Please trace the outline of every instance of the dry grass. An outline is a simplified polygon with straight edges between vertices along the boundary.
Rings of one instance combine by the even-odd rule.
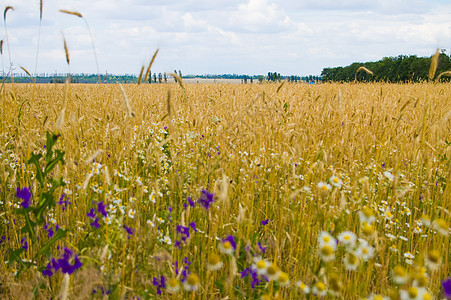
[[[10,282],[30,282],[36,275],[25,273],[14,279],[14,269],[5,265],[8,249],[20,247],[19,218],[15,220],[15,187],[31,186],[36,196],[31,166],[21,167],[33,151],[43,151],[46,130],[54,131],[61,108],[65,107],[66,121],[58,125],[61,137],[56,146],[65,151],[66,164],[57,171],[68,181],[70,203],[64,212],[59,204],[49,217],[72,233],[59,244],[77,250],[83,263],[65,290],[62,273],[43,279],[46,284],[37,287],[41,294],[57,296],[62,289],[69,299],[86,296],[83,286],[98,290],[100,286],[112,291],[110,297],[156,296],[156,290],[151,278],[165,276],[166,280],[176,276],[174,262],[187,268],[184,258],[192,262],[189,271],[199,276],[200,286],[196,293],[180,292],[172,297],[164,288],[162,298],[258,298],[267,294],[293,300],[305,297],[296,284],[299,279],[312,288],[317,282],[324,282],[330,291],[339,286],[342,299],[356,299],[376,293],[389,294],[412,287],[412,280],[398,288],[389,275],[397,264],[406,267],[412,279],[421,277],[420,267],[426,267],[424,258],[430,250],[437,249],[442,261],[438,269],[428,272],[427,290],[438,297],[440,291],[440,282],[449,276],[449,229],[445,235],[421,222],[423,213],[434,220],[450,221],[451,200],[451,147],[446,144],[451,128],[451,88],[449,84],[331,84],[311,85],[284,83],[280,85],[181,84],[182,89],[173,84],[159,85],[71,85],[67,98],[64,85],[36,85],[35,95],[31,85],[15,85],[16,98],[12,98],[9,85],[1,96],[0,115],[5,116],[0,122],[0,181],[2,200],[0,235],[7,235],[9,240],[1,245],[0,269]],[[342,261],[346,251],[338,247],[335,259],[326,263],[319,258],[317,237],[322,230],[336,237],[345,230],[353,231],[375,248],[375,255],[353,272],[346,269]],[[239,273],[253,264],[253,256],[262,256],[288,274],[291,283],[285,287],[275,281],[261,283],[255,290],[251,288],[249,277],[242,279]],[[86,213],[99,201],[109,204],[110,225],[102,218],[99,230],[91,229]],[[189,196],[196,202],[203,188],[215,193],[215,201],[208,211],[199,206],[184,208]],[[173,243],[181,238],[176,229],[178,225],[188,226],[195,221],[197,228],[179,250]],[[227,235],[236,236],[237,246],[233,256],[219,253],[218,246]],[[360,222],[358,215],[365,207],[371,209],[377,221],[372,224],[373,233]],[[207,256],[218,253],[224,265],[219,271],[207,270]],[[329,183],[332,176],[337,176],[343,183],[330,189],[318,189],[318,182]],[[23,108],[19,124],[17,117],[21,99],[31,99]],[[415,254],[413,265],[406,264],[405,253]],[[122,225],[133,227],[134,233],[129,239]],[[11,291],[0,287],[2,293],[9,296]],[[268,249],[262,254],[257,242]],[[48,260],[42,259],[37,266],[45,266]],[[126,95],[133,99],[133,112]]]

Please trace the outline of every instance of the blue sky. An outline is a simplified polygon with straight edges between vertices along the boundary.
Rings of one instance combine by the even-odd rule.
[[[96,73],[96,67],[89,34],[83,19],[59,13],[59,9],[79,11],[86,18],[92,31],[101,73],[138,73],[143,64],[147,64],[156,49],[160,50],[152,71],[163,72],[181,69],[184,74],[218,74],[227,73],[250,74],[265,74],[271,70],[286,75],[299,75],[320,74],[323,68],[350,64],[355,61],[369,61],[400,54],[428,56],[434,53],[436,48],[451,49],[451,0],[340,0],[296,0],[229,0],[225,1],[177,0],[173,1],[131,0],[116,1],[112,0],[43,0],[44,7],[37,72],[68,72],[64,53],[62,36],[66,37],[71,59],[70,72],[75,73]],[[2,0],[3,7],[10,5],[16,9],[7,13],[7,28],[13,65],[18,71],[22,65],[34,74],[38,39],[39,17],[39,0]],[[5,66],[9,65],[8,51],[5,43],[2,60]],[[5,39],[5,28],[0,30],[0,38]]]

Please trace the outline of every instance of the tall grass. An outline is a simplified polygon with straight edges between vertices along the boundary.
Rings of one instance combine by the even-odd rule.
[[[307,85],[290,83],[249,85],[203,84],[181,85],[182,89],[174,85],[71,85],[70,90],[58,85],[37,85],[36,98],[23,107],[19,124],[17,116],[22,99],[31,99],[32,85],[15,85],[16,98],[11,97],[9,84],[1,97],[0,145],[1,227],[0,291],[1,296],[19,298],[62,296],[69,298],[102,297],[102,291],[112,298],[156,298],[160,289],[162,298],[175,299],[193,298],[206,299],[279,297],[288,299],[311,298],[322,294],[322,282],[328,296],[355,299],[379,294],[404,297],[408,292],[441,296],[441,281],[450,276],[449,229],[451,198],[450,85],[435,83],[409,84],[337,84]],[[16,187],[31,187],[34,205],[42,191],[36,183],[36,168],[25,164],[32,153],[45,153],[45,131],[57,131],[61,134],[56,147],[65,151],[65,164],[57,167],[51,176],[62,176],[67,185],[56,190],[63,201],[47,213],[48,224],[66,229],[69,235],[52,246],[50,254],[18,272],[20,265],[7,263],[11,249],[21,248],[24,236],[19,230],[24,220],[16,213],[21,201],[15,197]],[[51,258],[60,255],[56,246],[72,248],[84,265],[69,277],[59,272],[48,278],[41,273]],[[360,239],[351,250],[341,241],[329,257],[319,233],[326,232],[335,238],[345,231],[353,231]],[[39,228],[40,239],[31,243],[20,259],[28,262],[47,239],[45,229]],[[87,215],[100,202],[107,205],[108,217],[100,217],[98,230]],[[360,262],[355,271],[349,269],[343,260],[353,254]],[[257,269],[259,259],[263,269],[254,288],[250,271]],[[396,284],[396,270],[407,271],[406,283]],[[360,251],[366,244],[375,255],[366,257]],[[203,202],[210,193],[215,195],[208,209]],[[64,106],[65,122],[56,121]],[[430,262],[436,256],[437,266]],[[236,248],[229,240],[234,237]]]

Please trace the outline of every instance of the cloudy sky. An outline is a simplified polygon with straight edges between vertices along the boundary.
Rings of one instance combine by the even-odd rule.
[[[284,75],[319,75],[324,67],[347,65],[353,62],[377,60],[385,56],[396,56],[400,54],[426,56],[433,54],[437,48],[451,49],[451,0],[278,0],[165,0],[161,1],[147,0],[43,0],[44,4],[37,72],[68,72],[63,45],[64,35],[70,52],[70,72],[75,73],[96,73],[96,66],[89,32],[83,19],[60,13],[59,8],[80,12],[89,23],[97,53],[100,72],[117,74],[138,73],[143,64],[147,65],[156,49],[160,49],[152,71],[163,72],[181,69],[183,74],[266,74],[270,71],[276,71]],[[6,23],[13,65],[18,71],[22,65],[31,72],[35,72],[39,25],[39,0],[0,0],[4,7],[13,5],[14,9],[7,12]],[[9,65],[8,47],[5,42],[2,59],[5,66]],[[0,39],[6,39],[5,28],[0,31]]]

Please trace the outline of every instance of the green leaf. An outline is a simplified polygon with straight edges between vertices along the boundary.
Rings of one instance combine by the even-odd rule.
[[[58,230],[53,237],[53,238],[43,245],[37,254],[36,253],[35,259],[37,259],[40,255],[45,254],[48,256],[50,256],[50,249],[53,244],[57,241],[67,236],[67,230],[58,229]]]
[[[47,166],[51,160],[53,156],[53,152],[52,149],[53,147],[56,143],[59,136],[60,135],[52,134],[47,131],[46,136],[46,159],[45,157]]]
[[[44,177],[39,161],[42,157],[42,154],[37,154],[32,153],[30,158],[27,163],[30,164],[34,164],[37,170],[36,171],[36,177],[41,186],[44,184]]]
[[[25,264],[20,257],[21,253],[23,253],[25,250],[23,248],[19,248],[15,250],[11,252],[10,251],[8,265],[11,266],[12,266],[13,262],[17,262],[22,266],[20,267],[25,267]]]
[[[59,161],[63,164],[65,163],[63,157],[65,153],[65,152],[58,150],[56,150],[56,157],[52,160],[47,162],[44,172],[45,175],[49,174],[50,171],[56,166]]]

